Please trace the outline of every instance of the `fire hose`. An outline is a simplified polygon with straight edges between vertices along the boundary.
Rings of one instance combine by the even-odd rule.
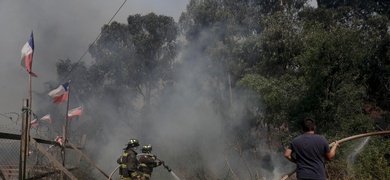
[[[109,177],[108,180],[113,180],[111,178],[114,173],[119,169],[120,166],[121,168],[121,165],[118,165],[112,172]]]
[[[388,131],[381,131],[368,133],[356,135],[345,138],[338,141],[337,142],[341,144],[341,143],[355,139],[369,136],[379,135],[383,135],[390,134],[390,130]],[[281,178],[281,180],[286,180],[291,176],[298,170],[296,169],[294,169],[294,170],[290,172]],[[328,145],[331,147],[336,143],[334,142],[332,142],[332,143]]]
[[[171,169],[166,165],[164,161],[163,161],[157,157],[155,158],[161,162],[164,162],[162,164],[164,167],[165,168],[169,171],[167,172],[171,172],[173,170]]]

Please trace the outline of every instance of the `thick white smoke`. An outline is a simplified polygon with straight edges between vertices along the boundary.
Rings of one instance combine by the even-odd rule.
[[[4,112],[19,111],[22,104],[22,99],[28,98],[28,90],[29,86],[27,73],[20,65],[21,55],[20,51],[29,38],[31,30],[34,30],[35,50],[33,62],[33,70],[39,77],[33,79],[33,91],[42,91],[44,87],[43,83],[49,81],[57,82],[56,70],[55,63],[60,59],[69,59],[73,61],[79,60],[84,53],[99,34],[102,26],[110,20],[123,2],[125,0],[113,0],[109,1],[101,0],[82,0],[84,1],[72,0],[67,1],[55,0],[49,1],[43,0],[25,1],[3,0],[0,3],[0,22],[1,26],[0,41],[0,91],[0,112]],[[177,20],[188,2],[185,0],[168,0],[164,1],[154,0],[133,0],[125,2],[125,4],[113,20],[123,23],[125,23],[128,16],[136,13],[145,14],[152,12],[159,14],[165,14],[173,17]],[[42,103],[40,99],[33,99],[33,106],[38,106]],[[90,58],[88,54],[82,61],[89,62]]]

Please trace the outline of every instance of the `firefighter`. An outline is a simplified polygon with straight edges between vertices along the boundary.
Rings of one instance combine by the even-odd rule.
[[[123,180],[142,180],[142,175],[138,170],[138,166],[139,164],[137,158],[137,154],[136,150],[139,145],[139,141],[136,139],[129,139],[128,143],[124,149],[123,148],[124,152],[119,159],[118,157],[117,162],[119,165],[120,163],[119,174],[120,178]]]
[[[159,160],[156,156],[151,153],[152,149],[152,145],[146,145],[141,148],[142,153],[137,156],[140,164],[139,166],[139,170],[143,173],[143,177],[145,180],[149,180],[153,171],[153,168],[157,167],[165,163],[164,162],[164,161]]]

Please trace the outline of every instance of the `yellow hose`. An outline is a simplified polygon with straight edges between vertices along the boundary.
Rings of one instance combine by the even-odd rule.
[[[120,165],[118,166],[113,170],[108,179],[109,180],[113,180],[111,178],[114,173],[119,169]]]

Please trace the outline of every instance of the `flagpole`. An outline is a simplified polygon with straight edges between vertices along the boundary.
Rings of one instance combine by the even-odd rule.
[[[65,168],[65,152],[67,140],[67,134],[68,122],[69,118],[68,113],[69,109],[70,93],[71,88],[70,83],[70,79],[68,82],[68,97],[66,111],[66,120],[64,130],[64,135],[63,133],[64,138],[63,147],[63,165]]]
[[[23,140],[25,138],[24,143],[22,139],[22,144],[23,142],[24,146],[24,148],[22,145],[21,150],[21,154],[23,157],[21,158],[23,162],[21,162],[23,167],[22,170],[19,175],[21,175],[20,179],[24,179],[26,174],[25,165],[26,167],[26,158],[29,154],[29,148],[30,134],[31,122],[31,118],[33,114],[32,109],[32,75],[36,76],[32,71],[32,62],[34,50],[33,30],[31,30],[31,34],[29,39],[25,45],[23,47],[21,51],[22,55],[22,59],[21,64],[26,69],[29,74],[29,98],[27,103],[26,104],[27,111],[24,111],[25,116],[27,116],[25,120],[27,121],[27,124],[24,120],[25,125],[22,131],[22,135],[24,134]]]
[[[29,140],[31,124],[32,112],[32,77],[30,73],[29,76],[29,109],[28,113],[29,113],[28,119],[27,130],[27,149],[26,153],[28,154],[29,150]]]
[[[27,137],[26,144],[27,142],[26,149],[26,154],[28,157],[29,152],[29,148],[30,134],[31,122],[32,114],[32,74],[31,76],[32,71],[32,67],[31,68],[30,66],[29,79],[29,111],[26,111],[29,113],[27,127]],[[31,34],[33,34],[33,30],[31,30]],[[34,50],[31,52],[34,53]],[[31,67],[32,65],[32,63],[31,62]]]

